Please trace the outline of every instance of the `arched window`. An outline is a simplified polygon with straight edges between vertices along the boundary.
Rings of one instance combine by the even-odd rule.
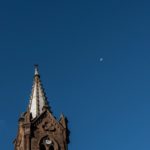
[[[49,150],[54,150],[54,148],[52,144],[49,148]]]
[[[40,144],[40,150],[46,150],[45,146],[42,144]]]

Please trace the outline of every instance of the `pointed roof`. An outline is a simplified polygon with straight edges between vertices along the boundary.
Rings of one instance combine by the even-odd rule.
[[[44,88],[43,89],[42,85],[40,78],[40,75],[38,69],[38,65],[35,65],[35,70],[33,83],[31,95],[30,97],[29,110],[32,115],[32,117],[33,119],[40,115],[43,111],[43,107],[46,106],[47,108],[48,104],[46,94],[45,95]]]

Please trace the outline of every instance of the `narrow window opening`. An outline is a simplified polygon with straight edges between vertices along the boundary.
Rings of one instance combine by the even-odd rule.
[[[40,150],[46,150],[45,146],[42,144],[40,146]]]
[[[49,149],[50,150],[54,150],[54,148],[52,144]]]

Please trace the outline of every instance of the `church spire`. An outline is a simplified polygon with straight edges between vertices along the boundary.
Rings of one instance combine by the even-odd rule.
[[[38,69],[38,65],[35,65],[35,70],[34,74],[32,90],[31,94],[30,101],[27,111],[21,115],[21,116],[18,123],[19,123],[17,136],[15,140],[14,141],[15,150],[64,150],[68,150],[69,136],[69,131],[67,125],[67,118],[62,115],[61,114],[60,120],[57,120],[50,110],[44,90],[40,78],[40,74]]]
[[[48,106],[47,98],[45,93],[44,91],[44,87],[43,89],[42,84],[40,79],[40,75],[38,69],[38,65],[35,65],[35,70],[33,83],[31,95],[30,97],[29,110],[32,115],[32,117],[33,119],[40,115],[43,111],[43,107]]]

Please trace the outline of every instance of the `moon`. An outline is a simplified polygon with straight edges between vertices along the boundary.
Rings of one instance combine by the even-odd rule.
[[[102,57],[99,59],[101,63],[102,61],[103,63],[103,58]]]

